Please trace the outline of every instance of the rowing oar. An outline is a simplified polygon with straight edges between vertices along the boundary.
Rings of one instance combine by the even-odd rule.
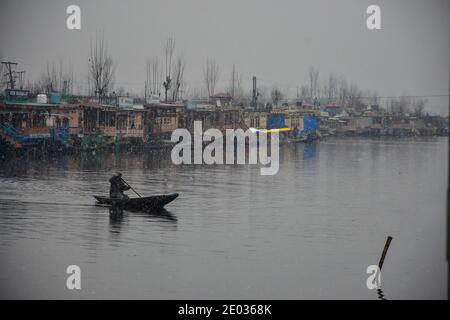
[[[130,186],[130,189],[134,192],[141,198],[143,197],[132,187],[122,178],[121,179],[129,188]]]

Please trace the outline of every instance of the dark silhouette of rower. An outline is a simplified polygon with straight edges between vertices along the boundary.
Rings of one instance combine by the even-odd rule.
[[[122,178],[122,174],[119,172],[115,174],[117,175],[112,176],[109,181],[110,183],[110,197],[115,199],[126,200],[130,198],[122,192],[130,189],[131,187],[124,182]]]

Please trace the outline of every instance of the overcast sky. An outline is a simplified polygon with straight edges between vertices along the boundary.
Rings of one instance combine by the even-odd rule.
[[[253,74],[257,77],[259,85],[269,87],[276,85],[294,98],[298,86],[308,83],[308,66],[316,66],[320,72],[319,81],[326,80],[330,71],[343,76],[363,89],[377,90],[381,96],[412,95],[445,95],[449,93],[450,35],[450,0],[341,0],[229,0],[225,1],[207,0],[137,0],[119,1],[43,0],[31,1],[19,0],[9,1],[1,0],[0,5],[0,57],[5,60],[18,61],[20,70],[26,70],[27,80],[38,78],[47,62],[52,63],[62,57],[66,64],[73,64],[79,84],[86,83],[87,59],[91,39],[96,31],[103,30],[110,52],[117,63],[116,84],[136,93],[143,92],[145,77],[144,67],[147,59],[157,56],[162,57],[162,45],[169,36],[174,37],[176,42],[176,55],[182,55],[186,61],[186,79],[190,87],[202,85],[202,67],[207,57],[213,57],[220,66],[218,88],[223,89],[228,85],[232,65],[235,64],[243,75],[244,84],[249,90]],[[380,5],[382,30],[369,31],[366,27],[366,8],[371,4]],[[67,30],[66,25],[66,7],[74,3],[81,7],[81,30]],[[448,114],[448,97],[428,97],[428,110]]]

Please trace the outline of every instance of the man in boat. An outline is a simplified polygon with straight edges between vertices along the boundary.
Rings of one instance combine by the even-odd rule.
[[[130,198],[122,192],[130,189],[131,187],[124,182],[122,178],[122,174],[119,172],[115,174],[117,175],[112,176],[109,181],[110,183],[110,197],[115,199],[126,200]]]

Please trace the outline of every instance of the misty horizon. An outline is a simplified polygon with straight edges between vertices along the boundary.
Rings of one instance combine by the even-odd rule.
[[[88,72],[87,63],[91,42],[97,32],[103,32],[108,50],[116,65],[114,88],[143,97],[146,78],[146,62],[156,58],[163,64],[163,46],[168,37],[175,39],[175,58],[182,57],[185,62],[186,95],[204,91],[203,68],[207,58],[213,58],[219,67],[216,91],[228,91],[233,64],[242,77],[242,85],[245,95],[250,95],[253,76],[257,77],[258,87],[266,92],[275,87],[281,90],[285,98],[296,98],[301,87],[308,84],[308,68],[312,66],[318,69],[320,87],[327,83],[330,73],[347,79],[349,85],[355,84],[364,92],[378,92],[383,107],[388,97],[411,96],[427,99],[426,112],[448,115],[449,61],[449,2],[435,0],[432,5],[417,1],[378,1],[382,14],[382,30],[370,31],[365,26],[367,1],[344,1],[340,4],[328,1],[280,1],[255,1],[235,2],[201,1],[169,2],[153,1],[136,1],[127,2],[113,1],[105,2],[69,1],[46,1],[47,5],[19,1],[2,3],[0,26],[0,59],[18,62],[20,70],[26,70],[25,83],[39,80],[48,65],[63,63],[66,71],[73,67],[74,77],[74,93],[86,93]],[[65,25],[67,15],[65,11],[69,4],[78,4],[81,9],[82,30],[68,30]]]

